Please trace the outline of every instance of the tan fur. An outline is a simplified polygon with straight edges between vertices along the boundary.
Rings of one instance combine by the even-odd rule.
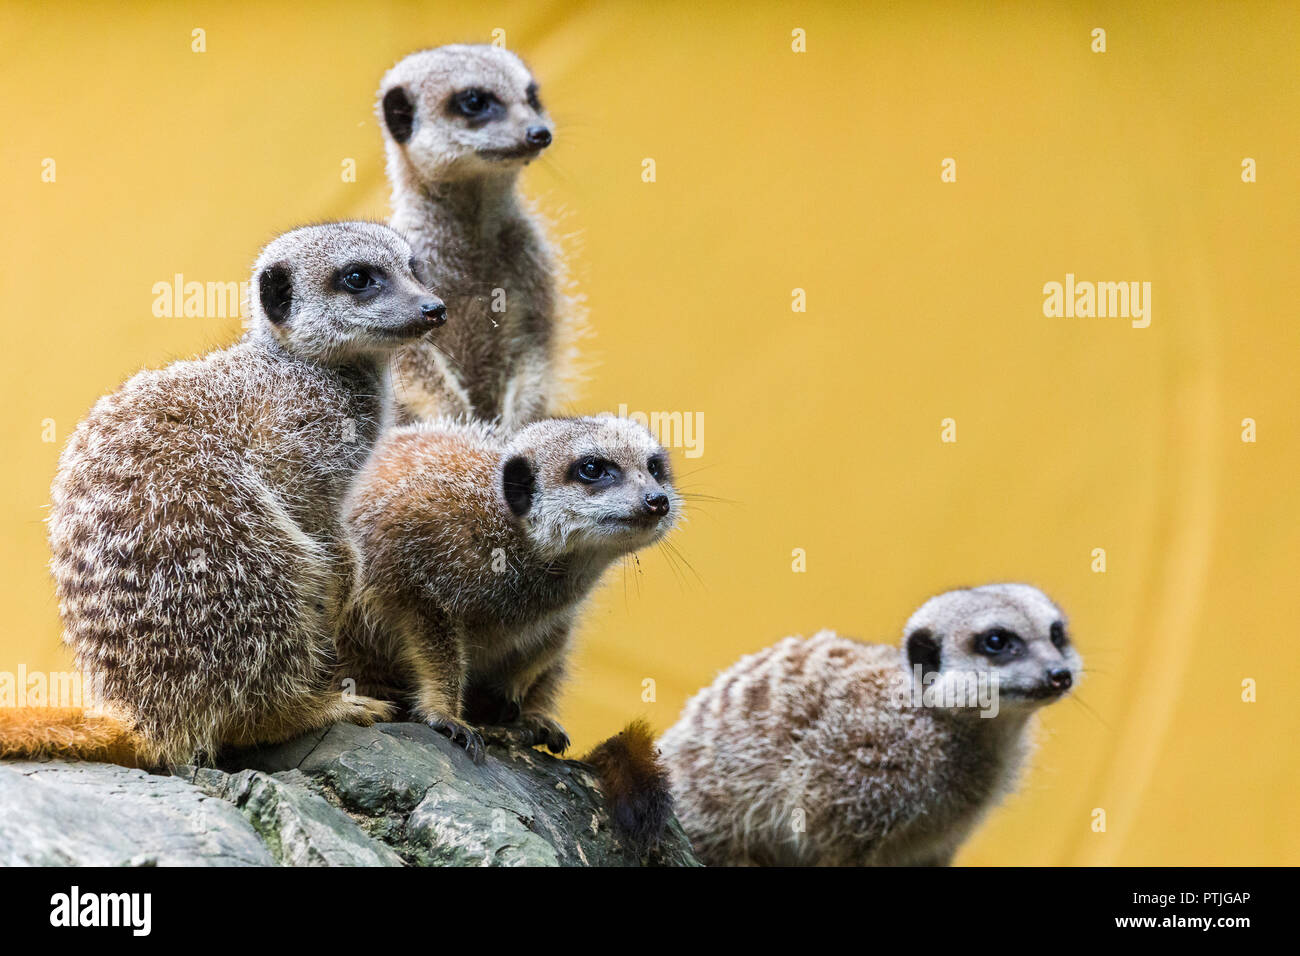
[[[199,359],[140,373],[98,403],[72,435],[60,459],[49,520],[52,566],[66,636],[95,699],[113,710],[139,760],[149,764],[203,759],[224,745],[272,742],[340,719],[366,723],[389,715],[391,707],[377,700],[344,697],[332,686],[335,631],[357,581],[357,549],[341,519],[340,504],[391,413],[386,397],[387,364],[394,348],[429,329],[440,303],[411,273],[411,246],[389,228],[371,223],[342,223],[297,229],[270,242],[255,265],[249,329],[242,342]],[[61,714],[34,712],[0,738],[4,753],[49,753],[68,727],[67,753],[88,753],[113,742],[114,726]],[[337,287],[339,273],[359,263],[385,277],[382,289],[363,299]]]
[[[112,716],[91,714],[81,708],[25,708],[0,708],[0,758],[39,758],[56,756],[66,758],[118,763],[128,766],[140,766],[139,757],[141,742],[122,718]]]
[[[564,358],[580,321],[577,299],[565,295],[561,269],[538,214],[519,197],[516,184],[522,167],[540,154],[542,147],[528,148],[526,138],[529,128],[553,129],[549,117],[529,91],[534,79],[516,55],[496,47],[455,45],[411,54],[391,69],[382,80],[377,111],[385,136],[388,175],[393,191],[393,226],[408,236],[428,267],[428,278],[446,301],[452,322],[436,343],[425,341],[402,350],[393,362],[395,387],[402,421],[468,416],[499,423],[508,431],[551,414],[558,405]],[[459,114],[450,105],[451,97],[471,88],[494,96],[501,109],[482,123]],[[401,95],[412,110],[410,137],[398,141],[403,131],[385,108],[390,95]]]
[[[737,662],[689,701],[680,719],[660,741],[678,813],[699,857],[709,865],[878,865],[947,863],[986,812],[1011,790],[1029,747],[1029,723],[1036,710],[1065,691],[1050,686],[1050,672],[1065,669],[1076,679],[1082,664],[1071,644],[1056,645],[1050,633],[1062,614],[1042,593],[1026,585],[1007,584],[946,593],[928,601],[907,624],[904,648],[858,643],[824,631],[809,639],[789,638]],[[999,713],[984,718],[977,707],[917,706],[913,663],[926,660],[927,647],[938,655],[934,686],[948,687],[965,674],[999,675]],[[996,661],[972,649],[981,636],[1000,627],[1019,635],[1023,654]]]
[[[481,738],[468,724],[505,724],[560,753],[569,740],[553,716],[570,646],[572,623],[581,605],[611,561],[660,539],[676,519],[679,508],[664,453],[645,428],[629,420],[602,417],[538,421],[509,436],[486,424],[443,421],[399,428],[386,436],[358,482],[348,509],[364,554],[363,587],[340,642],[340,676],[356,680],[359,688],[404,687],[416,716],[465,743],[476,757],[481,756]],[[573,465],[588,459],[607,461],[618,471],[619,480],[596,488],[571,476]],[[510,468],[526,469],[532,480],[526,510],[518,514],[506,499],[505,476]],[[661,498],[662,514],[650,513],[646,496]]]
[[[634,719],[617,735],[602,742],[581,759],[596,770],[601,783],[601,788],[616,828],[641,852],[651,848],[660,840],[672,813],[672,800],[667,772],[661,761],[651,728],[644,719]]]

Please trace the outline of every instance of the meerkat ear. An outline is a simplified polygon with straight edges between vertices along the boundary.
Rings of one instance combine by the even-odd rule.
[[[502,490],[506,502],[516,517],[521,517],[530,510],[535,492],[535,474],[529,461],[524,456],[515,456],[508,460],[503,467],[502,476]]]
[[[416,110],[412,99],[405,87],[397,86],[385,93],[382,103],[384,118],[389,131],[395,141],[401,144],[407,142],[413,131]]]
[[[906,643],[907,655],[909,663],[913,668],[919,664],[922,668],[922,676],[939,671],[941,666],[940,642],[928,628],[919,628],[907,636]]]
[[[293,290],[291,273],[286,264],[278,263],[265,268],[258,277],[259,296],[262,309],[270,321],[276,324],[282,323],[288,316],[292,306]]]

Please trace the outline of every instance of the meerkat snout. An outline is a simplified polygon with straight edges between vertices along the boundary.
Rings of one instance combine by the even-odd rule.
[[[667,495],[660,493],[650,493],[645,496],[644,501],[647,512],[657,517],[665,516],[669,513],[670,507]]]
[[[432,326],[437,327],[445,323],[446,319],[446,308],[444,304],[436,300],[430,300],[421,303],[420,309],[423,316]]]

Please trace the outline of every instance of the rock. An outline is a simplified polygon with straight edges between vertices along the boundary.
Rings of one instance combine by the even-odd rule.
[[[241,810],[258,835],[263,839],[277,863],[296,866],[402,866],[402,859],[385,845],[372,839],[349,817],[311,789],[308,779],[296,769],[271,776],[256,770],[245,770],[233,775],[198,770],[193,779],[195,785],[229,801]]]
[[[152,865],[268,865],[274,862],[265,844],[235,807],[177,778],[107,764],[72,762],[0,762],[0,863],[7,865],[147,866]]]
[[[0,763],[0,862],[43,864],[272,864],[316,866],[563,865],[699,865],[675,819],[660,844],[643,861],[614,831],[592,770],[585,765],[526,748],[491,746],[486,761],[478,766],[445,738],[421,724],[383,724],[368,728],[340,724],[280,745],[230,754],[215,768],[175,767],[170,777],[103,764],[52,762]]]

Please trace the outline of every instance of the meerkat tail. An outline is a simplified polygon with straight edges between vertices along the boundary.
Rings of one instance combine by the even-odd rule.
[[[0,709],[0,758],[12,759],[57,758],[102,761],[134,767],[147,766],[143,743],[125,719],[109,714],[92,714],[80,708],[30,708]]]
[[[673,805],[667,773],[660,759],[651,728],[642,718],[629,723],[621,732],[598,745],[581,760],[596,769],[615,827],[641,854],[652,848],[659,842],[671,816]]]

